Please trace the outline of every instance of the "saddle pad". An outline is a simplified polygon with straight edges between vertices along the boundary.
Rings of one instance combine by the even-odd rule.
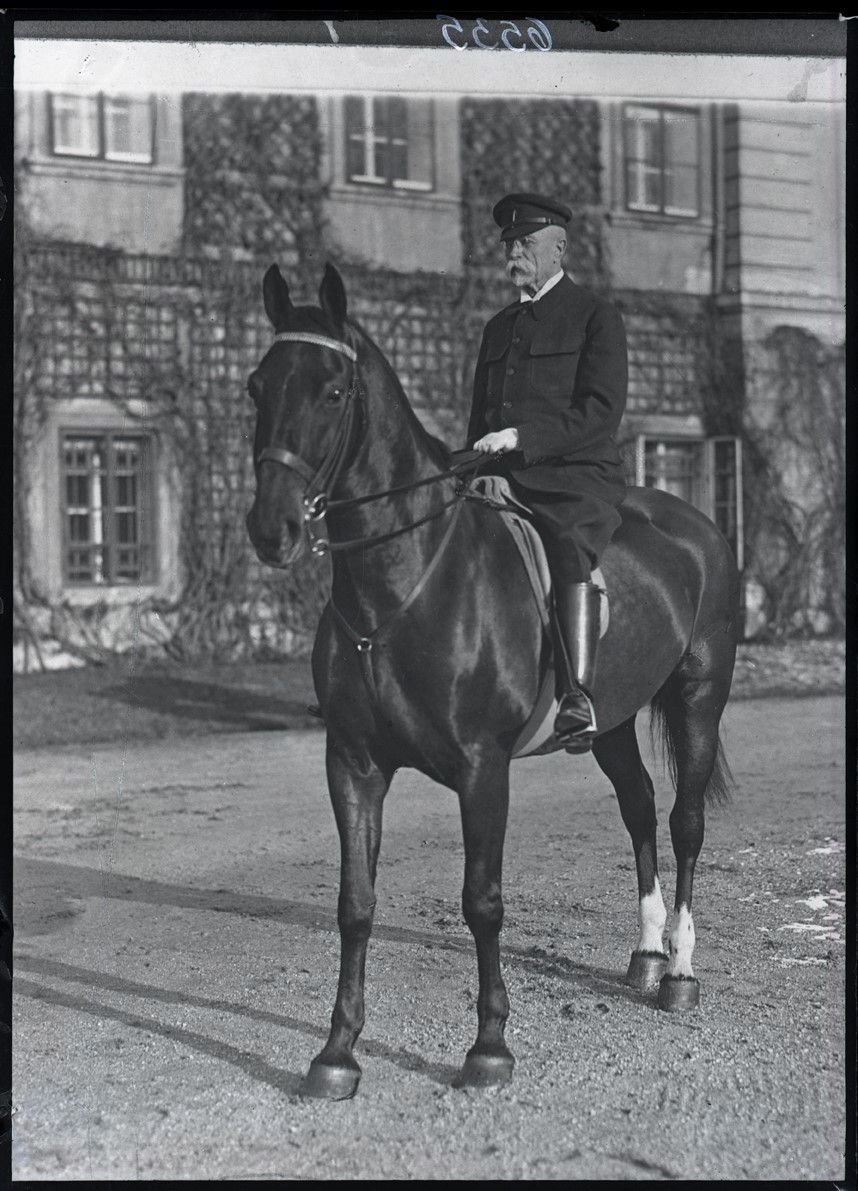
[[[505,507],[498,509],[499,515],[511,534],[519,550],[532,586],[540,614],[546,627],[550,625],[549,613],[552,587],[550,571],[544,546],[538,532],[528,517],[528,510],[513,495],[505,477],[490,475],[476,478],[470,485],[471,489],[491,502]],[[601,589],[600,612],[600,637],[604,637],[609,625],[609,603],[602,570],[598,567],[592,571],[592,582]]]

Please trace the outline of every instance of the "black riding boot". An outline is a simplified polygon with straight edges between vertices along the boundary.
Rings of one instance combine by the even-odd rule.
[[[595,672],[600,631],[600,588],[591,582],[555,585],[555,602],[558,626],[563,648],[557,652],[566,656],[558,658],[564,689],[554,724],[554,734],[569,753],[589,752],[597,727],[591,695]]]

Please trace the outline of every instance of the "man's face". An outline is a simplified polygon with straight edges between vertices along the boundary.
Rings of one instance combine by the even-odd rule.
[[[513,283],[520,289],[536,292],[560,267],[566,240],[563,230],[555,226],[547,226],[516,239],[504,242],[506,257],[506,272]]]

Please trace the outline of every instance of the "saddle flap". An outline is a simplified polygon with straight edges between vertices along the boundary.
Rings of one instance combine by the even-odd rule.
[[[513,496],[508,480],[504,476],[488,475],[474,478],[470,489],[497,506],[499,515],[511,534],[518,548],[530,580],[543,623],[548,627],[552,585],[551,576],[545,549],[539,534],[532,522],[528,508]],[[607,632],[609,621],[609,603],[603,572],[598,566],[592,571],[591,581],[601,589],[600,610],[600,639]]]

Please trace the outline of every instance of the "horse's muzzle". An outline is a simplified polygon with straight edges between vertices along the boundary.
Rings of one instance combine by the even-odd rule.
[[[278,569],[286,569],[297,561],[306,552],[306,542],[302,536],[291,548],[285,549],[281,546],[274,546],[264,543],[255,546],[257,556],[262,564]]]
[[[279,569],[287,568],[305,553],[307,544],[301,525],[295,522],[287,523],[287,533],[267,533],[257,522],[254,507],[247,516],[246,523],[249,537],[259,559],[263,564]]]

